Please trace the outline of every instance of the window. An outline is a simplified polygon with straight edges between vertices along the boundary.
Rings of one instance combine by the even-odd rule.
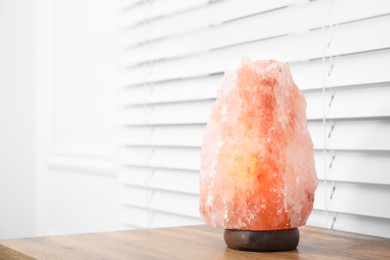
[[[159,0],[122,1],[119,9],[121,34],[121,79],[118,87],[120,176],[123,194],[122,218],[126,224],[136,227],[178,225],[203,223],[198,214],[198,179],[200,146],[209,114],[216,97],[216,90],[227,66],[242,57],[254,59],[274,59],[288,63],[296,82],[306,97],[308,122],[315,148],[316,169],[319,180],[314,209],[308,224],[318,226],[373,235],[390,237],[390,207],[386,206],[390,200],[390,80],[390,2],[383,0],[368,1],[330,0],[299,1],[289,0],[270,1],[232,0],[199,1]]]

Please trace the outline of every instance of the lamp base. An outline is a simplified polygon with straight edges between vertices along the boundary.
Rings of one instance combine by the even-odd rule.
[[[293,229],[279,230],[251,231],[247,230],[238,230],[224,229],[224,239],[228,247],[232,249],[247,251],[269,252],[288,251],[296,249],[298,245],[300,237],[298,227]]]

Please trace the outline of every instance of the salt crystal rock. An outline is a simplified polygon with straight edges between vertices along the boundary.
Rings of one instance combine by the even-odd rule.
[[[306,110],[306,101],[293,80],[288,65],[271,60],[267,61],[253,61],[244,58],[237,67],[226,71],[217,99],[208,123],[201,152],[200,193],[200,214],[210,226],[228,229],[251,230],[272,230],[289,229],[304,225],[312,210],[317,180],[314,162],[313,144],[307,127]]]

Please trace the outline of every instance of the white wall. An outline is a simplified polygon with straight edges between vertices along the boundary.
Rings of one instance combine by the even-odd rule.
[[[99,231],[121,229],[123,225],[118,221],[117,182],[114,165],[115,126],[114,122],[115,114],[116,43],[115,4],[112,0],[74,0],[70,1],[58,0],[6,0],[0,2],[0,238]]]
[[[116,75],[115,2],[108,0],[97,1],[83,0],[61,1],[37,0],[35,6],[35,18],[36,90],[36,124],[37,186],[37,235],[91,232],[120,229],[121,225],[117,216],[117,180],[114,168],[114,136],[115,126],[113,122],[115,114],[114,98],[115,90],[114,84]]]
[[[33,77],[33,2],[28,0],[17,0],[15,1],[0,1],[0,238],[30,235],[34,233],[35,214],[34,159],[34,103],[33,98],[34,94]]]

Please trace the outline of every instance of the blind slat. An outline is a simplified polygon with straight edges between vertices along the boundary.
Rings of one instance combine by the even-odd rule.
[[[385,70],[380,68],[385,68],[390,67],[390,50],[384,51],[370,52],[366,53],[335,58],[332,70],[330,74],[327,78],[326,86],[330,88],[332,87],[349,86],[382,82],[390,82],[390,74]],[[303,90],[321,89],[323,85],[323,73],[328,74],[330,70],[331,64],[328,64],[324,69],[321,61],[314,61],[305,63],[293,64],[290,67],[292,74],[297,85]]]
[[[173,192],[164,191],[160,190],[156,190],[134,187],[133,186],[131,190],[127,189],[123,190],[122,199],[126,205],[171,213],[195,218],[199,218],[199,212],[197,206],[199,202],[198,196],[194,195],[186,194],[182,194],[179,196]]]
[[[124,148],[120,150],[119,160],[123,165],[136,166],[146,166],[151,167],[172,169],[191,170],[199,170],[200,160],[199,149],[191,148],[169,147],[130,147],[128,148]]]
[[[171,213],[163,212],[155,210],[151,210],[147,208],[142,208],[131,206],[124,206],[121,210],[121,218],[123,223],[132,227],[143,228],[149,228],[165,226],[180,226],[187,225],[190,221],[194,225],[204,223],[198,218],[188,217]]]
[[[345,120],[329,122],[327,126],[327,136],[326,145],[327,149],[352,150],[390,150],[390,140],[388,137],[388,133],[390,133],[390,119],[382,119],[368,120],[364,120]],[[324,135],[322,122],[311,122],[309,125],[309,130],[313,140],[314,146],[319,149],[323,149],[325,147],[324,142]]]
[[[173,0],[151,0],[149,1],[143,1],[139,4],[135,3],[128,5],[122,4],[122,11],[123,15],[120,16],[119,24],[122,29],[127,30],[142,28],[142,26],[150,24],[154,20],[160,19],[173,16],[201,6],[207,5],[210,2],[206,0],[189,0],[185,1]]]
[[[343,182],[364,183],[377,184],[390,185],[390,175],[387,169],[390,169],[390,162],[389,157],[390,155],[388,151],[358,151],[360,152],[352,151],[330,151],[325,154],[319,151],[315,153],[315,159],[317,174],[318,178],[322,180],[326,179],[335,182]],[[324,167],[326,167],[326,172],[324,171]]]
[[[354,232],[361,233],[374,236],[381,236],[385,237],[390,238],[390,220],[386,218],[376,218],[358,215],[333,212],[327,212],[320,210],[314,210],[308,220],[307,225],[316,226],[324,228],[330,228],[338,230],[349,232]]]
[[[390,198],[390,191],[386,185],[378,185],[350,183],[343,183],[341,182],[333,184],[329,183],[319,182],[318,192],[316,194],[314,205],[314,209],[326,210],[343,213],[367,216],[386,218],[390,218],[390,207],[384,207],[388,202]],[[327,189],[326,193],[322,190]]]
[[[375,218],[364,216],[359,215],[343,214],[338,213],[336,217],[333,227],[335,229],[348,232],[361,233],[374,236],[380,236],[390,238],[390,220],[387,218]]]
[[[191,100],[215,98],[216,96],[217,88],[220,84],[222,80],[222,75],[211,77],[207,77],[196,79],[191,79],[150,85],[143,87],[136,87],[125,89],[120,97],[119,102],[124,105],[130,105],[143,104],[146,102],[151,103],[170,102]],[[197,89],[196,94],[191,90]]]
[[[140,168],[126,167],[121,170],[120,178],[120,182],[126,185],[131,185],[140,187],[144,187],[152,189],[164,190],[185,193],[198,194],[199,192],[198,183],[199,175],[197,171],[181,171],[169,169]],[[180,183],[180,185],[176,184]]]
[[[381,117],[390,116],[390,104],[389,100],[390,94],[390,81],[387,86],[383,86],[367,88],[350,89],[343,89],[339,90],[335,89],[329,93],[326,99],[327,112],[326,113],[327,118],[344,118],[348,119],[352,118],[373,117]],[[308,118],[322,118],[324,114],[323,111],[323,95],[320,91],[315,93],[306,94],[307,108],[308,113],[307,114]],[[363,104],[370,104],[368,105],[361,105]],[[348,106],[344,105],[348,103]]]
[[[180,125],[178,126],[136,127],[132,127],[131,130],[124,128],[123,127],[120,133],[120,142],[127,145],[141,145],[148,146],[146,145],[161,146],[184,146],[191,147],[196,146],[200,147],[205,129],[205,125]],[[172,135],[172,132],[179,132],[181,135]]]
[[[207,120],[214,102],[205,100],[207,101],[202,101],[186,103],[176,103],[145,107],[131,107],[123,110],[121,117],[121,121],[125,124],[174,124],[199,123],[203,123]]]

